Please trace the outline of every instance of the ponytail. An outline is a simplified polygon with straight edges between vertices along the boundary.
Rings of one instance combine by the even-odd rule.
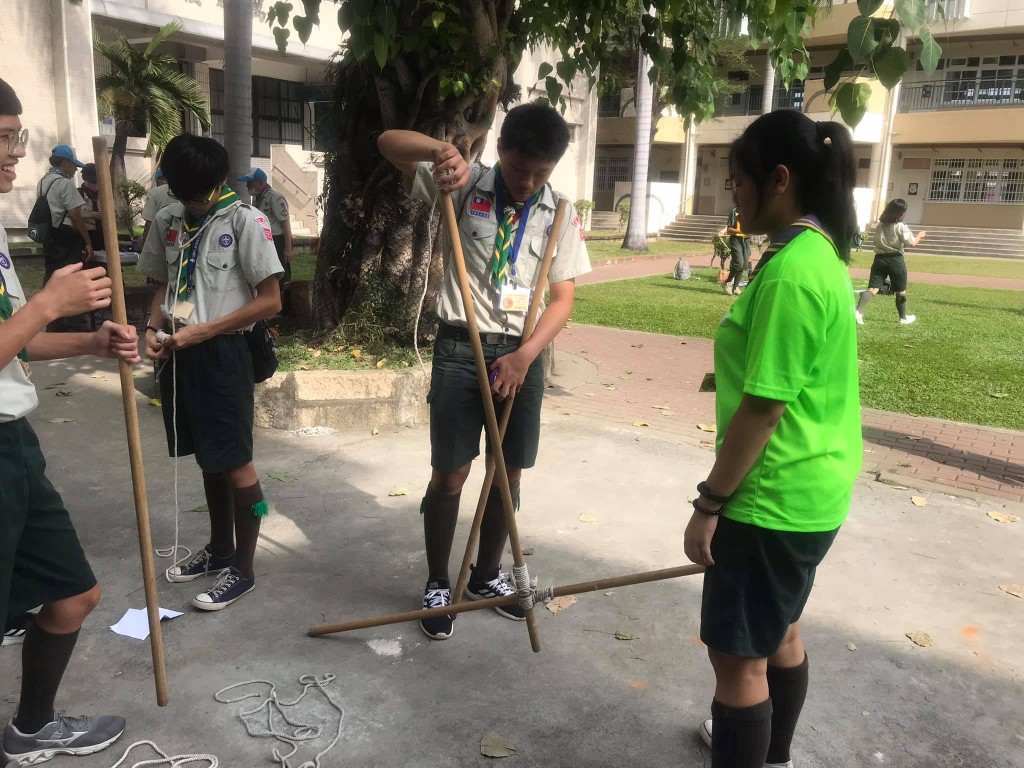
[[[805,204],[810,212],[816,215],[832,237],[841,259],[849,264],[851,245],[859,231],[854,202],[853,191],[856,181],[855,153],[851,133],[845,126],[833,121],[816,123],[816,133],[822,148],[822,168],[815,185],[797,184],[800,201]],[[802,194],[803,188],[815,186],[810,195]]]

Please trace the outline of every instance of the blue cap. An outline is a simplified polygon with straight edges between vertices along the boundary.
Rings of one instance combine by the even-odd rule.
[[[155,172],[154,177],[156,180],[160,180],[164,178],[164,174],[160,168],[157,168]]]
[[[84,164],[79,161],[74,150],[71,146],[64,144],[54,146],[51,152],[51,156],[69,160],[73,162],[78,168],[83,168]]]
[[[239,181],[248,182],[253,181],[266,183],[268,179],[266,173],[261,168],[255,167],[250,170],[249,174],[238,178]]]

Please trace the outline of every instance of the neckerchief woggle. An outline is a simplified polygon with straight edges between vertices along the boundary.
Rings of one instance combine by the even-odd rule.
[[[759,260],[751,276],[751,282],[770,259],[804,231],[808,229],[815,231],[824,236],[831,246],[838,251],[832,238],[815,215],[808,215],[797,220],[781,231],[770,243]]]
[[[221,188],[219,197],[214,205],[199,223],[186,212],[183,222],[184,235],[196,234],[180,247],[189,249],[187,258],[180,260],[177,290],[177,300],[187,300],[189,295],[194,288],[194,274],[202,240],[206,226],[215,214],[222,210],[239,201],[237,194],[226,185]],[[192,218],[192,225],[188,222]]]
[[[0,324],[11,318],[14,312],[13,304],[7,291],[7,285],[2,270],[0,270]],[[22,349],[16,356],[24,362],[27,362],[29,358],[27,349]]]
[[[504,197],[504,184],[499,165],[495,169],[496,206],[498,225],[492,267],[492,277],[499,285],[509,271],[515,277],[515,268],[529,213],[533,205],[539,199],[540,191],[528,199],[518,212],[512,204],[506,211]],[[511,236],[511,228],[517,221],[519,225],[513,239]]]

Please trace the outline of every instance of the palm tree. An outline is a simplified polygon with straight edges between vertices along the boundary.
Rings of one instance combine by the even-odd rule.
[[[647,211],[648,177],[652,131],[653,86],[649,74],[653,66],[650,56],[640,50],[636,87],[635,106],[636,110],[634,156],[634,163],[629,216],[627,228],[622,247],[627,249],[647,251]]]
[[[115,121],[115,139],[110,161],[112,180],[115,185],[125,178],[125,154],[129,135],[135,127],[149,128],[146,155],[159,154],[170,140],[182,131],[182,112],[192,114],[206,131],[211,126],[206,101],[193,77],[177,71],[177,60],[172,56],[156,52],[160,45],[183,27],[175,20],[161,27],[144,50],[139,50],[120,34],[108,40],[96,40],[94,50],[110,62],[112,72],[98,76],[96,82],[98,99],[107,106]]]

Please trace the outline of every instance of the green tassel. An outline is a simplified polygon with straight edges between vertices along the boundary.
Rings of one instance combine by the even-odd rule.
[[[254,504],[251,507],[253,513],[256,518],[266,518],[269,514],[269,506],[267,501],[264,499]]]

